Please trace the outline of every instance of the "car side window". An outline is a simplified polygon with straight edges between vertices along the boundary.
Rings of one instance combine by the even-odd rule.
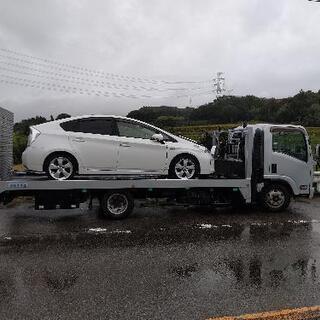
[[[307,145],[305,139],[305,135],[299,130],[293,130],[277,129],[272,131],[272,148],[274,152],[283,153],[303,161],[307,162],[308,158],[308,154]]]
[[[137,123],[124,121],[117,121],[119,136],[125,137],[129,137],[147,139],[151,139],[152,136],[158,132],[152,128],[146,127]]]
[[[90,118],[86,119],[82,119],[69,121],[61,123],[60,125],[65,131],[72,132],[76,132],[87,133],[105,135],[112,135],[114,131],[113,128],[113,120],[111,119],[95,118]]]

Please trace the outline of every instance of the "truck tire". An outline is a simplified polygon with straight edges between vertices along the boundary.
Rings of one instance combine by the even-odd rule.
[[[118,220],[123,219],[127,217],[132,213],[134,206],[134,200],[130,192],[118,190],[113,190],[115,191],[110,191],[103,194],[100,200],[100,217],[105,218],[113,219],[114,220]]]
[[[288,189],[284,186],[280,184],[270,184],[266,186],[265,186],[262,191],[260,195],[261,197],[260,196],[261,203],[264,209],[271,212],[278,212],[283,211],[288,208],[291,199],[291,195]]]

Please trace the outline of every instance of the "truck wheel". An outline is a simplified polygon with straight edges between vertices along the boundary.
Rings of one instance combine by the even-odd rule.
[[[278,184],[271,184],[267,186],[262,190],[261,195],[261,201],[263,206],[267,211],[274,212],[279,212],[285,210],[289,206],[291,198],[290,192],[288,190],[285,186]]]
[[[101,197],[100,204],[100,216],[103,218],[108,218],[116,220],[123,219],[129,216],[133,210],[134,204],[134,200],[131,194],[125,191],[116,190],[114,191],[110,191],[106,193]]]

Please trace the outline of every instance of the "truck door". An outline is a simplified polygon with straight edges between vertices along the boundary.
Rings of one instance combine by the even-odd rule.
[[[272,127],[270,130],[270,135],[268,140],[269,144],[265,149],[270,151],[265,153],[265,175],[266,175],[272,178],[277,178],[293,182],[295,186],[293,189],[296,194],[309,194],[313,179],[313,162],[311,150],[308,139],[307,134],[303,128],[291,127]]]

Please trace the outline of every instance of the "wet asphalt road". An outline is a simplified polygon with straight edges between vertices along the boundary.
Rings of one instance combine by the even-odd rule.
[[[239,210],[235,209],[187,208],[137,208],[131,217],[123,221],[103,221],[96,218],[96,210],[52,211],[33,211],[28,205],[16,203],[12,208],[0,208],[0,319],[205,319],[212,316],[233,315],[285,308],[320,305],[320,198],[312,200],[300,200],[293,203],[289,211],[279,214],[264,213],[251,209]]]

